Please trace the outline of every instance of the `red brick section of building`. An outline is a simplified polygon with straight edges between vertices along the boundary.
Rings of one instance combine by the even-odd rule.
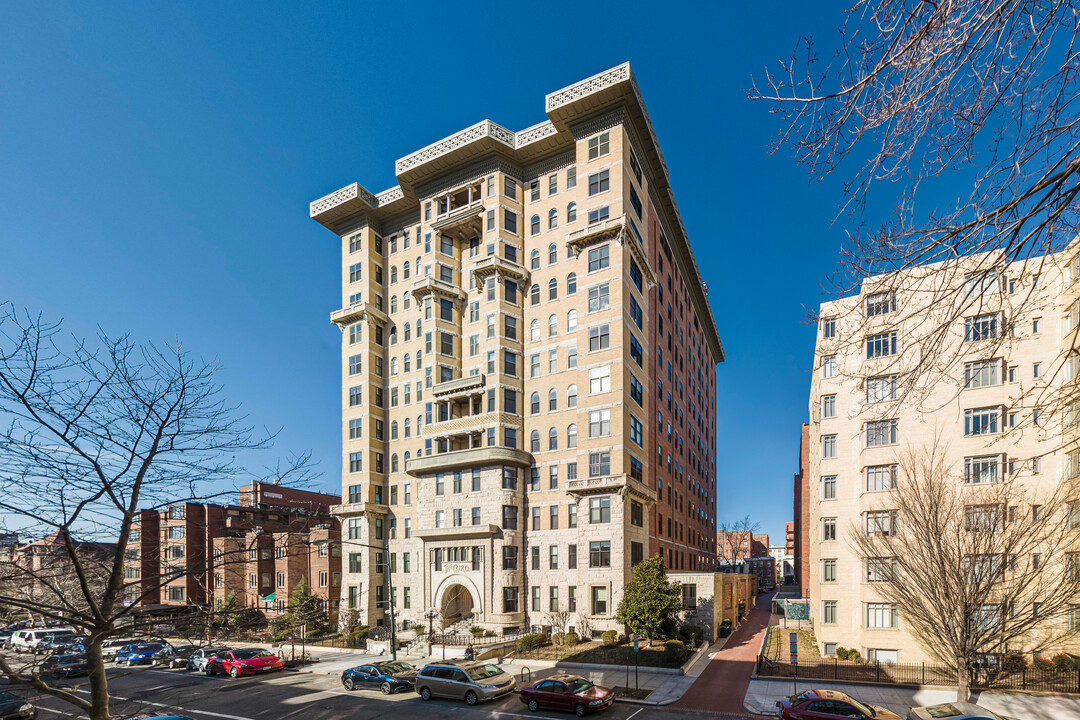
[[[718,557],[720,561],[735,561],[744,559],[768,557],[769,538],[768,534],[753,534],[749,532],[733,532],[727,533],[722,532],[717,533]]]
[[[700,278],[695,266],[688,272],[685,266],[694,262],[692,257],[676,257],[666,240],[657,219],[661,215],[654,210],[649,213],[648,254],[657,281],[648,291],[655,318],[650,322],[656,356],[647,358],[649,370],[647,397],[652,399],[652,421],[656,423],[657,452],[650,452],[647,477],[653,480],[658,499],[651,509],[650,556],[660,553],[668,570],[711,571],[716,567],[716,365],[724,360],[721,346],[712,347],[701,322],[711,323],[711,318],[700,318],[691,294],[707,305],[707,286],[688,288],[684,278]]]
[[[799,458],[799,470],[794,477],[794,505],[793,509],[794,527],[794,546],[789,550],[793,557],[796,584],[802,589],[803,597],[809,597],[809,544],[809,425],[803,422],[801,430]]]
[[[795,550],[795,526],[794,522],[785,522],[785,554],[794,556]]]
[[[336,612],[340,587],[340,524],[330,514],[330,507],[340,502],[339,496],[286,488],[265,482],[241,488],[237,506],[190,502],[174,504],[160,510],[143,510],[133,528],[125,566],[129,601],[139,605],[182,605],[219,606],[232,591],[247,605],[256,605],[261,597],[275,594],[272,600],[259,606],[273,611],[304,576],[314,592],[327,598],[331,612]],[[278,579],[284,578],[284,584],[278,592]],[[175,580],[166,580],[170,573],[176,574]],[[327,585],[319,586],[324,577]]]

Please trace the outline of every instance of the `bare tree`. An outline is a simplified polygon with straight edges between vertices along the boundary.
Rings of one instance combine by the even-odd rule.
[[[726,521],[718,524],[717,528],[719,540],[718,545],[718,559],[723,564],[732,567],[739,561],[752,554],[753,542],[753,535],[760,528],[760,524],[752,520],[748,514],[742,518],[735,521]]]
[[[831,284],[835,295],[855,294],[866,278],[882,296],[878,309],[895,296],[894,273],[937,262],[935,319],[906,334],[905,345],[925,357],[940,356],[950,327],[963,317],[977,315],[984,296],[971,288],[1000,281],[997,275],[1008,262],[1024,264],[1008,311],[1022,314],[1049,253],[1060,251],[1077,235],[1080,182],[1080,54],[1077,45],[1080,18],[1074,3],[1057,0],[963,0],[941,3],[920,0],[856,0],[844,18],[838,52],[820,54],[812,38],[752,86],[749,97],[769,103],[783,124],[772,151],[789,149],[816,181],[835,174],[844,183],[840,210],[856,224],[841,250],[842,263]],[[896,197],[895,215],[881,227],[861,222],[868,197],[874,187]],[[937,371],[933,363],[915,365],[900,381],[900,392],[908,389],[904,379]]]
[[[0,305],[0,515],[8,527],[28,536],[55,536],[57,561],[46,566],[5,566],[5,582],[0,582],[0,604],[44,618],[77,625],[88,634],[89,697],[45,683],[36,673],[24,674],[0,657],[0,669],[9,678],[31,683],[37,691],[65,700],[95,720],[110,718],[110,700],[101,648],[104,639],[122,630],[136,610],[128,593],[138,587],[147,598],[176,575],[162,575],[159,584],[125,580],[124,565],[131,530],[141,508],[158,508],[179,499],[204,500],[241,473],[234,453],[264,447],[270,438],[256,438],[222,397],[214,363],[196,360],[180,346],[164,348],[100,334],[95,344],[69,339],[57,324]],[[81,540],[115,543],[115,552],[103,556],[83,553]],[[33,594],[11,591],[11,587],[34,585]]]
[[[545,619],[550,626],[558,633],[564,633],[571,619],[572,614],[569,610],[561,609],[545,613]]]
[[[898,458],[900,477],[896,490],[883,494],[878,506],[863,514],[863,525],[850,527],[849,540],[862,561],[866,581],[873,584],[883,603],[894,605],[901,619],[927,651],[956,672],[959,702],[968,700],[972,663],[983,655],[1004,653],[1008,649],[1039,651],[1060,641],[1064,618],[1080,587],[1078,555],[1067,552],[1066,503],[1057,487],[1044,490],[1014,482],[961,483],[961,475],[947,462],[948,448],[936,442],[926,447],[906,449]]]

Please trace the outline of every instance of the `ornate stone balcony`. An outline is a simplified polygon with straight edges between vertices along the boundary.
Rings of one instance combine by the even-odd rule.
[[[596,494],[605,494],[616,493],[622,496],[629,493],[649,503],[655,502],[655,491],[648,487],[643,483],[633,479],[627,474],[588,478],[582,478],[568,481],[567,490],[573,496],[586,496]]]
[[[484,207],[482,201],[478,199],[464,206],[452,209],[447,213],[437,218],[431,225],[432,230],[436,232],[443,232],[478,219],[482,217],[484,211]]]
[[[336,516],[343,517],[354,517],[360,515],[374,514],[385,515],[389,512],[387,505],[372,503],[344,503],[338,505],[332,506],[331,513]]]
[[[533,460],[531,454],[515,448],[488,446],[490,447],[474,448],[410,459],[406,464],[406,472],[414,477],[433,472],[492,465],[513,465],[521,467],[531,467]]]
[[[362,302],[331,312],[330,317],[332,323],[341,326],[348,325],[363,320],[384,324],[388,322],[387,316],[373,305],[365,302]]]
[[[521,417],[515,414],[488,412],[465,417],[453,418],[449,420],[432,423],[424,428],[425,435],[430,435],[436,438],[467,434],[481,433],[487,428],[498,424],[516,427],[520,429],[523,425]]]
[[[459,397],[481,394],[484,388],[486,375],[482,374],[460,377],[453,380],[435,384],[432,389],[433,395],[437,397],[447,396],[448,399]]]
[[[420,302],[424,297],[432,294],[442,296],[457,302],[464,302],[467,297],[466,293],[456,286],[437,279],[431,276],[427,276],[420,279],[413,283],[411,290],[415,299]]]
[[[474,264],[472,270],[479,286],[483,283],[483,279],[491,275],[501,275],[518,279],[527,285],[530,277],[529,271],[523,266],[501,257],[494,255],[490,255]]]
[[[499,527],[494,524],[483,524],[479,525],[465,525],[458,527],[430,528],[419,528],[414,534],[424,540],[437,539],[457,539],[479,537],[488,537],[499,533]]]

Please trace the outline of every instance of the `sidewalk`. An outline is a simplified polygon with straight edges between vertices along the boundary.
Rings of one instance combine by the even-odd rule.
[[[744,713],[743,699],[749,687],[757,656],[771,616],[772,594],[759,596],[756,606],[751,611],[745,622],[729,637],[723,647],[712,655],[712,659],[701,671],[699,676],[672,707],[680,709],[736,714]]]
[[[886,707],[906,718],[909,708],[956,701],[956,689],[943,687],[905,688],[865,684],[849,685],[813,680],[800,680],[798,686],[799,692],[814,688],[838,690],[870,704]],[[1080,720],[1080,696],[1029,695],[974,691],[970,701],[997,713],[1016,720]],[[751,680],[743,702],[746,711],[755,714],[776,717],[776,702],[783,697],[793,694],[793,684],[791,680],[756,679]]]

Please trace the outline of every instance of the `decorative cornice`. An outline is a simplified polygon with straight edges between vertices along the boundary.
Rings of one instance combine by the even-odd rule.
[[[467,296],[460,288],[432,277],[428,276],[417,280],[412,286],[411,291],[414,297],[419,301],[424,297],[430,294],[437,294],[458,302],[466,302]]]
[[[310,203],[309,207],[310,215],[313,218],[351,200],[360,200],[371,208],[378,207],[378,202],[373,194],[364,188],[358,183],[353,183],[349,185]]]
[[[379,207],[384,207],[398,200],[404,199],[404,193],[400,185],[397,185],[381,192],[375,196]]]
[[[340,326],[343,331],[346,326],[362,320],[384,324],[388,323],[388,317],[381,311],[366,302],[362,302],[331,312],[330,317],[332,323]]]
[[[504,275],[516,278],[527,285],[531,273],[523,266],[496,255],[491,255],[473,264],[472,270],[478,285],[482,285],[484,278],[490,275]]]
[[[617,84],[632,79],[630,63],[626,62],[617,67],[598,74],[545,96],[545,108],[549,113],[559,107]]]
[[[545,138],[556,134],[557,130],[553,123],[548,119],[538,124],[517,133],[515,137],[515,147],[520,149],[525,146],[539,141]]]
[[[422,164],[429,162],[464,146],[482,139],[489,137],[502,143],[512,150],[515,146],[515,137],[513,132],[488,120],[484,120],[476,124],[396,161],[395,166],[396,175],[400,175]]]
[[[514,448],[494,446],[490,447],[475,448],[412,458],[406,464],[406,472],[416,477],[421,475],[467,467],[495,465],[513,465],[521,467],[530,467],[533,463],[533,458],[530,453]]]

